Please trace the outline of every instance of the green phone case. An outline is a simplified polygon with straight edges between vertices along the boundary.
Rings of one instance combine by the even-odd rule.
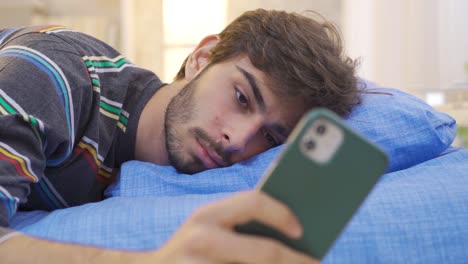
[[[338,116],[326,109],[317,109],[309,112],[303,117],[289,137],[286,145],[276,161],[272,163],[263,180],[258,187],[272,196],[288,205],[298,217],[304,229],[303,237],[298,240],[292,240],[273,229],[253,221],[235,228],[240,232],[268,236],[278,239],[295,249],[306,253],[319,259],[323,258],[332,245],[377,181],[387,168],[387,158],[384,152],[364,138],[353,131]],[[328,136],[328,141],[322,144],[323,152],[327,152],[329,148],[336,148],[326,162],[317,162],[308,157],[303,150],[314,147],[314,142],[308,142],[306,138],[310,136],[311,126],[319,132],[319,128],[316,124],[325,120],[342,132],[340,137],[336,136],[337,140],[341,142],[337,148],[334,136]]]

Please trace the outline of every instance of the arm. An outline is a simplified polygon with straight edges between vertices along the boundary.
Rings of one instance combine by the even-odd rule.
[[[83,246],[69,244],[65,244],[38,239],[23,235],[19,235],[9,239],[0,245],[0,255],[2,259],[2,263],[8,264],[19,263],[71,263],[130,263],[124,258],[127,254],[130,258],[130,253],[125,254],[122,252],[106,250]]]
[[[43,177],[48,158],[63,157],[69,150],[67,120],[60,94],[55,87],[54,79],[50,78],[47,68],[50,64],[36,54],[40,53],[30,47],[20,46],[21,42],[16,39],[18,43],[0,48],[0,226],[9,226],[9,222],[16,212],[20,204],[26,203],[31,190],[31,183],[40,182]],[[45,46],[50,43],[37,41],[36,43]]]
[[[75,245],[57,243],[24,236],[17,236],[12,238],[0,245],[0,254],[2,258],[2,263],[81,263],[220,263],[319,263],[311,258],[290,249],[275,240],[237,233],[233,231],[234,226],[253,220],[259,221],[278,229],[290,237],[297,238],[301,235],[301,226],[288,208],[272,198],[260,192],[253,191],[239,194],[227,199],[204,207],[195,212],[191,217],[161,249],[155,251],[139,253],[107,250]],[[18,254],[18,252],[29,252],[26,254]]]

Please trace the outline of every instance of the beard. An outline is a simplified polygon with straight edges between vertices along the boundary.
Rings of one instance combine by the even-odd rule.
[[[201,139],[217,152],[224,160],[228,160],[227,154],[223,154],[221,143],[218,143],[209,137],[208,133],[201,128],[195,127],[184,129],[190,121],[197,118],[194,96],[200,78],[208,67],[207,67],[186,85],[182,88],[180,92],[172,98],[167,107],[165,114],[165,121],[164,125],[165,137],[165,144],[170,164],[178,171],[182,173],[191,174],[206,170],[206,168],[200,158],[193,154],[188,153],[184,148],[183,140],[184,136],[192,136]],[[184,131],[189,133],[183,134]]]

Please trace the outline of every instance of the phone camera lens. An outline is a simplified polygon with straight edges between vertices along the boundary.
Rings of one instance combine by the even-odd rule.
[[[316,145],[315,141],[313,140],[309,140],[305,142],[305,147],[307,150],[311,150],[315,149]]]
[[[316,130],[316,131],[318,135],[322,135],[326,133],[326,126],[324,125],[319,125]]]

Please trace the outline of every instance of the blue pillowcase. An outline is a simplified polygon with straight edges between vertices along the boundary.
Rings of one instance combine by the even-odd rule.
[[[362,104],[357,106],[347,118],[348,124],[373,142],[380,146],[387,154],[389,158],[389,167],[388,172],[404,169],[430,159],[436,156],[450,146],[455,138],[457,131],[456,121],[447,114],[435,110],[424,102],[416,97],[398,90],[389,88],[381,88],[370,82],[362,82],[362,90],[366,92],[375,92],[380,93],[364,93],[362,96]]]

